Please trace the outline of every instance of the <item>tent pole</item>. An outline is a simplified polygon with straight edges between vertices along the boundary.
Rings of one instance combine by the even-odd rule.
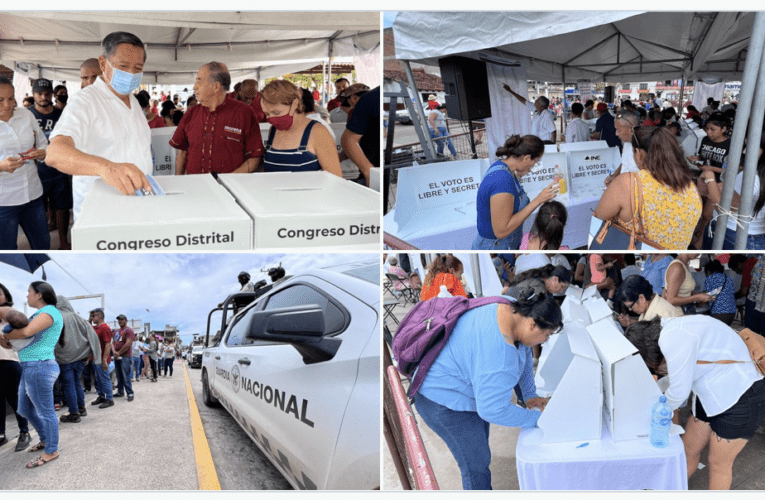
[[[760,63],[759,76],[755,93],[755,101],[750,117],[747,144],[752,145],[750,151],[759,143],[762,131],[763,117],[765,113],[765,50]],[[757,170],[758,157],[754,154],[748,154],[745,159],[742,186],[753,186]],[[734,249],[739,250],[746,249],[750,219],[742,217],[741,224],[736,233]],[[755,200],[751,189],[743,189],[740,195],[739,214],[752,214]],[[729,173],[730,177],[735,177]]]
[[[566,82],[565,69],[565,65],[562,65],[562,68],[563,104],[564,109],[562,113],[560,127],[560,134],[563,135],[564,133],[564,123],[566,120],[568,109],[567,102],[566,87],[565,80]]]
[[[416,100],[413,107],[422,128],[423,134],[421,140],[424,149],[426,148],[429,150],[431,158],[436,158],[436,150],[431,137],[428,131],[428,127],[423,107],[419,99],[419,91],[417,88],[409,60],[401,60],[401,62],[404,67],[406,73],[410,88]],[[424,138],[424,143],[422,140]]]
[[[473,272],[474,283],[476,290],[474,290],[474,295],[477,297],[483,297],[482,282],[481,280],[479,254],[471,253],[470,255],[471,265]]]
[[[682,119],[683,110],[684,96],[684,92],[685,78],[684,74],[681,74],[681,87],[679,96],[678,107],[679,108],[678,115],[678,119]]]
[[[748,123],[753,103],[759,68],[764,51],[763,46],[765,42],[765,12],[756,12],[742,80],[737,119],[738,123]],[[728,168],[729,172],[737,173],[743,148],[745,127],[734,127],[728,158]],[[736,175],[726,175],[723,185],[723,189],[719,206],[726,210],[730,210],[734,189]],[[724,214],[719,214],[715,224],[721,230],[715,231],[712,250],[722,250],[728,216]]]

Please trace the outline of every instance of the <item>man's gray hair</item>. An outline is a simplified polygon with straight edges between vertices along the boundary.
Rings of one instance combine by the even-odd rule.
[[[221,62],[213,61],[202,66],[207,68],[210,74],[211,81],[220,83],[223,90],[229,91],[231,84],[231,78],[227,66]]]
[[[102,42],[103,54],[108,60],[114,53],[118,45],[123,44],[129,44],[142,49],[144,54],[144,63],[146,59],[146,53],[144,44],[137,36],[127,32],[113,32],[106,36]]]
[[[634,127],[638,126],[638,119],[636,115],[632,112],[624,112],[626,113],[622,113],[615,119],[619,120],[620,119],[626,121],[630,124],[630,126],[634,128]]]

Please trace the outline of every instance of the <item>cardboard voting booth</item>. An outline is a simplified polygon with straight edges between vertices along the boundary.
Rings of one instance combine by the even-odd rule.
[[[177,150],[170,145],[169,142],[175,132],[177,127],[164,127],[151,130],[151,148],[153,164],[153,176],[169,175],[175,175],[175,167]]]
[[[137,250],[162,251],[170,249],[177,251],[213,250],[250,250],[252,237],[252,220],[237,204],[233,197],[209,175],[189,176],[159,176],[155,180],[165,192],[166,196],[125,196],[98,178],[84,201],[81,212],[72,229],[72,245],[74,250]]]
[[[222,174],[218,176],[220,184],[229,191],[253,221],[252,249],[317,248],[345,248],[349,246],[356,248],[379,249],[381,240],[380,223],[380,195],[374,191],[326,172],[320,171],[298,173],[282,172],[247,175],[237,174]]]
[[[531,171],[520,179],[520,181],[530,200],[533,200],[541,191],[549,186],[557,176],[561,177],[563,182],[559,184],[559,193],[554,199],[568,206],[570,196],[568,188],[569,178],[568,165],[566,153],[556,152],[545,152],[541,160],[533,167]]]
[[[619,441],[646,438],[650,435],[652,406],[657,402],[661,392],[637,350],[616,327],[613,321],[607,318],[586,327],[602,364],[602,382],[605,406],[604,410],[606,423],[614,441]]]
[[[600,373],[601,363],[583,322],[576,321],[566,325],[547,361],[542,376],[545,382],[545,389],[549,388],[554,392],[543,413],[538,420],[537,439],[539,444],[600,439],[602,432],[602,422],[603,392]]]
[[[613,311],[599,293],[586,299],[583,304],[587,311],[589,316],[589,322],[594,323],[607,318],[612,318]],[[593,285],[591,288],[596,289]]]
[[[600,199],[604,191],[604,182],[606,177],[618,167],[617,162],[619,157],[618,148],[607,148],[602,148],[568,152],[571,196],[576,200],[585,200],[595,198]]]
[[[399,171],[396,207],[385,216],[384,222],[386,231],[421,249],[470,249],[477,234],[476,221],[476,199],[483,173],[488,167],[488,159],[446,162],[405,168]]]
[[[680,143],[686,157],[691,156],[697,156],[702,140],[706,135],[705,131],[702,129],[681,128]]]

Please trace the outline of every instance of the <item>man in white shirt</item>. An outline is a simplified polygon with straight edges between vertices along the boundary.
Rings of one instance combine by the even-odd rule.
[[[516,93],[505,83],[502,87],[514,96],[518,100],[533,112],[531,134],[536,136],[546,143],[552,144],[556,143],[556,132],[553,115],[548,110],[550,103],[549,99],[545,96],[541,96],[536,99],[532,105],[527,99]]]
[[[62,172],[73,175],[74,218],[78,217],[85,197],[98,176],[123,194],[132,195],[138,189],[152,190],[145,174],[152,173],[151,136],[144,113],[132,93],[139,87],[146,55],[143,44],[139,38],[127,32],[115,32],[107,36],[102,43],[104,53],[98,59],[103,75],[93,84],[73,95],[51,136],[46,163]]]
[[[567,125],[566,133],[563,137],[566,143],[583,142],[588,141],[590,136],[589,127],[582,119],[584,108],[581,103],[574,103],[571,107],[571,115],[573,118],[571,122]]]
[[[621,165],[617,168],[615,172],[607,177],[604,182],[607,187],[612,180],[622,173],[634,172],[638,172],[638,168],[635,162],[632,146],[632,139],[634,132],[634,127],[638,126],[638,121],[634,114],[630,112],[624,112],[617,116],[614,123],[616,134],[623,143],[623,149],[621,155]]]

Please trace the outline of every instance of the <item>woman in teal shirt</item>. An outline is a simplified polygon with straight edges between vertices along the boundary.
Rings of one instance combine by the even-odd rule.
[[[44,450],[39,457],[27,464],[27,468],[38,467],[58,458],[59,429],[53,401],[53,385],[59,374],[59,367],[55,360],[54,349],[61,336],[63,328],[63,317],[56,307],[57,301],[56,294],[51,285],[42,281],[31,282],[28,290],[27,303],[38,311],[31,317],[28,326],[0,335],[0,347],[9,348],[14,344],[13,348],[18,350],[19,359],[22,367],[22,376],[19,388],[18,412],[32,423],[41,441],[28,450],[32,452]],[[3,306],[0,310],[0,317],[4,318],[13,309]],[[22,342],[8,342],[21,339],[30,341],[21,347]]]

